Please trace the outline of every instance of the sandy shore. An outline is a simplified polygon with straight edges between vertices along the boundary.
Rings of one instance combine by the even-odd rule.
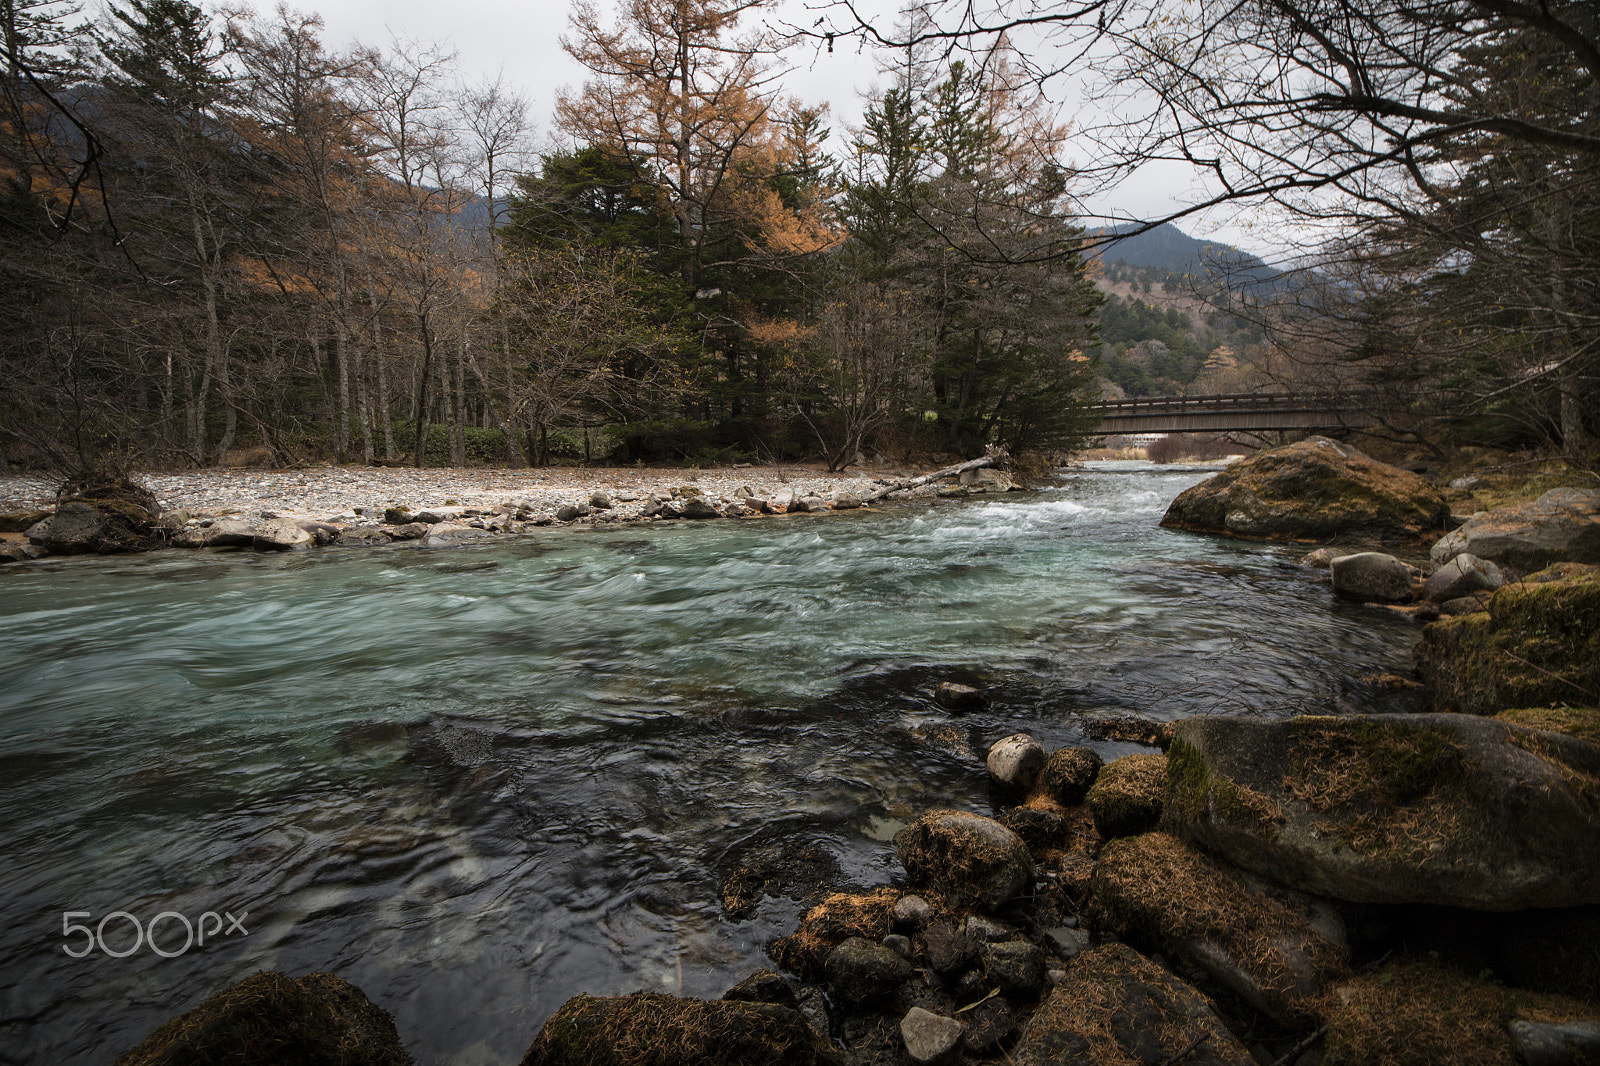
[[[445,468],[423,469],[353,466],[279,470],[211,469],[172,474],[138,475],[166,507],[203,515],[226,511],[252,517],[263,511],[322,519],[360,509],[380,515],[385,508],[403,505],[414,510],[451,504],[483,508],[524,500],[546,510],[586,501],[601,489],[618,498],[617,512],[637,513],[653,490],[665,494],[673,487],[693,483],[709,498],[732,497],[737,490],[748,487],[756,496],[770,496],[788,487],[798,495],[866,494],[875,480],[858,472],[831,474],[800,466],[761,466],[711,469],[636,467],[608,468],[599,467],[514,470]],[[37,476],[0,476],[0,513],[33,510],[53,503],[55,483]],[[887,478],[907,473],[887,468],[876,475]]]

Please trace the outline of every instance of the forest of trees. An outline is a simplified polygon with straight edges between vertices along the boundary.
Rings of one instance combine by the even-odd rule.
[[[7,386],[0,398],[0,463],[198,465],[229,459],[436,463],[819,457],[835,468],[875,452],[899,458],[970,454],[987,444],[1051,453],[1083,440],[1082,401],[1100,394],[1287,388],[1358,390],[1392,438],[1437,449],[1459,442],[1549,449],[1592,462],[1600,404],[1600,6],[1583,0],[1281,0],[1246,6],[1168,0],[925,2],[875,25],[841,2],[779,37],[759,2],[630,0],[614,13],[577,0],[563,44],[589,76],[554,104],[550,141],[534,152],[528,103],[501,83],[463,84],[449,56],[426,44],[331,48],[312,14],[206,12],[185,0],[122,0],[93,22],[69,0],[0,0],[0,332]],[[1300,241],[1298,267],[1279,280],[1117,265],[1111,237],[1148,234],[1207,205],[1246,205]],[[826,110],[783,95],[784,49],[828,46],[855,37],[879,50],[886,75],[858,127],[832,133]],[[1073,205],[1150,162],[1180,162],[1207,177],[1209,197],[1170,216],[1085,233]],[[1093,106],[1065,124],[1053,99],[1074,78]]]
[[[554,103],[555,146],[534,155],[528,103],[501,83],[467,85],[437,47],[398,39],[388,50],[331,48],[313,14],[210,14],[186,0],[119,0],[98,23],[64,0],[0,0],[6,64],[0,126],[0,322],[7,383],[0,409],[0,461],[74,470],[97,465],[208,465],[247,455],[260,462],[546,463],[558,458],[711,460],[814,456],[837,468],[872,450],[898,456],[1059,450],[1082,441],[1098,295],[1079,249],[1061,160],[1065,133],[1001,47],[972,63],[912,47],[834,156],[824,110],[784,97],[777,82],[779,42],[730,0],[632,0],[616,18],[578,2],[564,44],[590,78]]]
[[[1169,215],[1120,227],[1118,233],[1142,233],[1209,208],[1237,208],[1299,247],[1298,269],[1269,299],[1208,278],[1227,310],[1267,329],[1269,349],[1257,369],[1277,385],[1357,392],[1393,439],[1438,450],[1460,443],[1540,449],[1592,464],[1600,425],[1600,5],[1590,0],[1278,0],[1244,5],[1174,0],[1095,0],[1043,5],[1027,0],[929,0],[914,23],[872,20],[852,3],[826,3],[821,24],[796,29],[823,42],[855,38],[883,47],[932,46],[951,56],[976,56],[1008,34],[1016,41],[1030,86],[1081,93],[1092,108],[1075,133],[1080,187],[1106,189],[1148,164],[1180,165],[1207,190]]]

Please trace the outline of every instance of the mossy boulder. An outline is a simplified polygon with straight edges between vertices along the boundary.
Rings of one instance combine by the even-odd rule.
[[[891,912],[899,894],[890,888],[880,888],[870,894],[834,893],[826,896],[803,914],[797,932],[773,942],[768,950],[771,958],[782,967],[809,980],[822,978],[824,962],[832,949],[847,939],[857,937],[877,941],[891,933],[893,921]]]
[[[1329,982],[1346,976],[1350,952],[1339,912],[1324,901],[1271,884],[1216,861],[1167,834],[1156,832],[1110,842],[1103,850],[1089,886],[1101,927],[1187,960],[1280,1022],[1294,1024],[1314,1016],[1316,999]]]
[[[1163,527],[1265,540],[1322,540],[1351,535],[1379,539],[1411,539],[1447,527],[1450,508],[1441,493],[1420,476],[1377,462],[1351,446],[1319,436],[1293,444],[1262,452],[1183,492],[1173,501],[1162,520]]]
[[[941,895],[947,908],[992,911],[1032,888],[1036,871],[1023,839],[994,819],[963,811],[938,810],[927,813],[895,836],[895,849],[912,885],[927,888]]]
[[[1051,753],[1039,775],[1038,786],[1054,801],[1064,807],[1072,807],[1081,804],[1103,765],[1103,760],[1091,748],[1077,747],[1059,749]]]
[[[776,1066],[804,1066],[836,1060],[819,1041],[803,1016],[794,1010],[773,1004],[738,1001],[707,1001],[643,992],[619,997],[578,996],[568,1001],[546,1022],[521,1060],[522,1066],[729,1066],[758,1063]]]
[[[247,1063],[251,1066],[409,1066],[413,1061],[401,1046],[392,1018],[351,984],[329,973],[315,973],[293,979],[280,972],[264,970],[213,995],[198,1006],[157,1029],[151,1036],[116,1060],[116,1066],[209,1066],[222,1063]]]
[[[1223,1025],[1210,999],[1125,944],[1113,944],[1079,953],[1068,966],[1066,978],[1031,1017],[1018,1044],[1008,1058],[1019,1066],[1054,1066],[1061,1063],[1093,1063],[1108,1066],[1143,1066],[1180,1061],[1186,1066],[1255,1066],[1255,1059]]]
[[[1389,1066],[1525,1066],[1514,1033],[1521,1023],[1544,1024],[1595,1018],[1594,1008],[1568,998],[1515,991],[1455,971],[1431,961],[1404,960],[1349,981],[1330,995],[1323,1061],[1328,1066],[1365,1066],[1376,1062]],[[1589,1056],[1526,1061],[1578,1063],[1593,1062]]]
[[[1547,704],[1600,702],[1600,566],[1566,564],[1536,573],[1524,581],[1501,588],[1488,600],[1487,609],[1445,619],[1426,626],[1415,652],[1419,676],[1432,687],[1434,709],[1483,714]]]
[[[1275,721],[1231,718],[1190,719],[1179,724],[1172,747],[1163,828],[1234,865],[1317,896],[1369,903],[1431,903],[1485,910],[1580,906],[1600,902],[1600,748],[1581,740],[1468,715],[1421,714],[1299,718]]]
[[[1498,720],[1533,729],[1565,734],[1596,744],[1600,744],[1600,708],[1559,705],[1554,707],[1520,708],[1500,712],[1495,716]]]
[[[147,551],[160,546],[165,542],[157,524],[157,516],[140,504],[119,498],[74,498],[59,504],[54,513],[27,531],[29,541],[53,554],[62,555],[99,553],[110,554]]]
[[[902,984],[911,978],[914,972],[911,962],[895,951],[879,942],[852,936],[833,948],[826,957],[824,967],[829,986],[837,998],[847,1003],[864,1004],[886,999]]]
[[[1164,801],[1168,756],[1157,754],[1133,754],[1117,759],[1102,767],[1084,800],[1092,813],[1097,831],[1105,838],[1135,835],[1154,829],[1160,820]]]
[[[1567,487],[1550,490],[1532,502],[1495,509],[1470,518],[1465,524],[1442,537],[1430,550],[1431,561],[1440,565],[1465,552],[1524,575],[1559,562],[1600,563],[1600,492]]]

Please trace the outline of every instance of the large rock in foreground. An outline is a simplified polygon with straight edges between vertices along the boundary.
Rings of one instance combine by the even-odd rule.
[[[1379,972],[1368,972],[1340,987],[1330,1011],[1322,1061],[1331,1064],[1383,1063],[1387,1066],[1434,1066],[1443,1062],[1476,1066],[1570,1066],[1595,1062],[1594,1049],[1578,1040],[1561,1040],[1564,1021],[1581,1023],[1564,1035],[1577,1036],[1594,1016],[1594,1006],[1564,997],[1520,992],[1480,979],[1475,979],[1430,961],[1394,963]]]
[[[1316,999],[1329,982],[1346,974],[1350,955],[1343,923],[1331,904],[1275,886],[1211,859],[1167,834],[1157,832],[1109,842],[1102,851],[1089,885],[1093,900],[1106,926],[1123,937],[1131,934],[1187,960],[1280,1021],[1290,1025],[1313,1016]]]
[[[755,1063],[777,1066],[802,1066],[831,1061],[833,1057],[819,1042],[803,1015],[789,1008],[765,1003],[685,999],[652,992],[615,997],[577,996],[566,1003],[544,1025],[521,1061],[522,1066],[712,1066]]]
[[[279,972],[260,972],[217,993],[193,1009],[162,1026],[138,1046],[117,1059],[116,1066],[208,1066],[218,1063],[248,1063],[252,1066],[410,1066],[412,1059],[401,1047],[392,1018],[351,984],[329,973],[314,973],[296,979]]]
[[[1600,747],[1574,738],[1474,716],[1425,714],[1298,718],[1278,721],[1226,718],[1192,719],[1179,723],[1171,750],[1164,828],[1241,868],[1313,894],[1356,902],[1444,904],[1487,911],[1600,903]]]
[[[1067,1063],[1139,1063],[1151,1065],[1180,1061],[1187,1066],[1254,1066],[1256,1060],[1223,1025],[1208,998],[1124,944],[1112,944],[1076,955],[1067,971],[1067,977],[1029,1021],[1021,1041],[1009,1058],[1020,1066],[1050,1066]]]
[[[1380,538],[1412,538],[1446,527],[1450,509],[1441,494],[1420,476],[1380,463],[1348,445],[1320,436],[1260,453],[1185,491],[1173,501],[1161,522],[1161,526],[1254,539],[1320,540],[1348,534]]]
[[[1483,714],[1555,703],[1594,705],[1600,698],[1600,567],[1566,562],[1539,572],[1522,582],[1502,587],[1488,601],[1488,608],[1427,625],[1415,652],[1420,677],[1431,686],[1436,710]]]
[[[1022,839],[994,819],[962,811],[940,810],[928,813],[896,835],[895,848],[913,886],[927,886],[943,894],[947,904],[958,908],[972,906],[991,911],[1032,888],[1035,874],[1032,860]]]
[[[1560,488],[1548,491],[1533,502],[1487,511],[1468,520],[1464,525],[1441,538],[1429,551],[1432,561],[1440,565],[1465,552],[1523,575],[1559,562],[1600,563],[1600,491]]]

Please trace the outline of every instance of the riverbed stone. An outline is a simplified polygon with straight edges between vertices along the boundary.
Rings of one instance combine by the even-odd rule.
[[[329,973],[313,973],[294,979],[280,972],[263,971],[226,988],[191,1010],[161,1026],[145,1040],[116,1060],[117,1066],[205,1066],[216,1063],[248,1063],[252,1066],[412,1066],[412,1059],[401,1046],[392,1017],[351,984]]]
[[[750,1063],[769,1063],[775,1066],[808,1066],[833,1060],[804,1017],[796,1011],[776,1004],[725,1000],[707,1001],[641,992],[626,996],[602,997],[580,995],[568,1001],[545,1023],[521,1060],[522,1066],[734,1066]]]
[[[789,507],[790,512],[823,513],[829,509],[828,502],[819,496],[808,495],[797,498]]]
[[[1091,749],[1085,747],[1060,748],[1050,754],[1040,772],[1038,784],[1054,801],[1064,807],[1073,807],[1082,804],[1103,765],[1103,760]]]
[[[1376,461],[1351,446],[1323,437],[1312,437],[1304,441],[1266,451],[1231,465],[1224,471],[1178,495],[1160,522],[1164,527],[1268,540],[1322,540],[1345,535],[1410,539],[1445,527],[1450,510],[1441,493],[1420,476]]]
[[[991,779],[998,784],[1018,792],[1026,792],[1031,789],[1047,758],[1044,748],[1031,735],[1020,733],[1003,738],[992,745],[987,754],[986,765]]]
[[[303,550],[310,547],[313,541],[312,535],[298,528],[292,520],[281,518],[251,519],[234,516],[217,518],[211,525],[191,528],[174,540],[183,546],[204,547],[235,547],[274,551]]]
[[[1179,722],[1172,748],[1163,828],[1229,863],[1313,895],[1362,903],[1426,903],[1496,911],[1600,904],[1600,777],[1600,748],[1578,739],[1466,714],[1305,716],[1289,720],[1194,718]]]
[[[1124,937],[1135,937],[1199,968],[1283,1024],[1291,1025],[1310,1019],[1324,987],[1348,974],[1349,948],[1343,922],[1336,908],[1314,897],[1280,887],[1216,861],[1164,832],[1110,841],[1102,851],[1089,886],[1101,927]]]
[[[1600,566],[1566,563],[1551,567],[1493,593],[1485,610],[1456,615],[1426,626],[1414,653],[1420,678],[1431,687],[1435,710],[1487,715],[1510,709],[1562,703],[1593,705],[1600,690]]]
[[[769,969],[762,969],[738,982],[724,993],[723,1000],[768,1003],[798,1009],[799,1001],[792,985],[784,977]]]
[[[988,706],[989,701],[982,691],[972,686],[949,681],[939,682],[935,692],[935,702],[946,709],[959,712],[981,710]]]
[[[921,896],[908,893],[895,901],[891,911],[892,918],[896,924],[915,930],[926,928],[934,916],[933,906]]]
[[[999,820],[1001,824],[1015,833],[1022,839],[1036,862],[1045,863],[1052,851],[1065,847],[1069,844],[1073,828],[1072,824],[1064,814],[1056,810],[1027,806],[1019,806],[1007,810]]]
[[[1336,594],[1367,602],[1390,603],[1406,603],[1413,599],[1411,569],[1401,560],[1389,554],[1374,552],[1362,552],[1336,558],[1331,564],[1332,584]]]
[[[1445,562],[1425,581],[1422,597],[1441,605],[1476,593],[1496,590],[1506,583],[1505,576],[1498,566],[1464,551]]]
[[[901,984],[910,979],[914,971],[912,964],[902,955],[881,943],[853,936],[831,949],[825,960],[825,972],[830,986],[836,996],[849,1003],[863,1004],[888,998]]]
[[[1186,1066],[1256,1066],[1256,1061],[1223,1024],[1209,998],[1125,944],[1110,944],[1079,954],[1067,967],[1066,978],[1028,1022],[1011,1058],[1018,1066],[1056,1066],[1063,1063],[1131,1062],[1152,1065],[1180,1061]]]
[[[418,540],[426,536],[430,527],[420,523],[412,522],[399,525],[386,525],[378,527],[379,531],[388,536],[391,540],[400,541]]]
[[[964,1027],[960,1021],[939,1015],[920,1007],[913,1007],[901,1018],[900,1031],[909,1059],[918,1066],[931,1066],[948,1058],[960,1042]]]
[[[1600,1018],[1563,1022],[1542,1022],[1519,1020],[1510,1023],[1509,1031],[1523,1066],[1586,1066],[1600,1061]]]
[[[941,893],[947,905],[961,907],[974,906],[991,912],[1032,887],[1035,873],[1033,862],[1022,839],[995,820],[965,811],[938,810],[926,814],[895,836],[895,849],[912,885]]]
[[[718,518],[719,513],[714,503],[702,495],[694,495],[681,498],[679,502],[680,513],[683,518],[701,520]]]
[[[1093,816],[1096,829],[1103,838],[1134,835],[1152,830],[1161,818],[1166,786],[1167,756],[1157,754],[1135,754],[1121,757],[1104,766],[1098,773],[1094,785],[1086,792],[1085,801]]]
[[[1530,573],[1559,562],[1600,563],[1600,491],[1560,487],[1546,492],[1535,501],[1479,513],[1435,543],[1429,553],[1433,562],[1441,565],[1466,552],[1512,571],[1514,576]]]
[[[923,936],[924,953],[932,970],[936,973],[945,976],[959,974],[972,966],[978,960],[981,944],[965,935],[954,925],[948,922],[935,922],[927,927]]]
[[[1046,986],[1046,956],[1041,948],[1025,940],[1011,940],[983,945],[982,953],[984,971],[990,982],[1006,996],[1017,1001],[1034,1001],[1041,995]]]
[[[458,544],[487,539],[493,536],[492,532],[458,523],[447,522],[431,526],[423,540],[424,546],[437,546]]]

